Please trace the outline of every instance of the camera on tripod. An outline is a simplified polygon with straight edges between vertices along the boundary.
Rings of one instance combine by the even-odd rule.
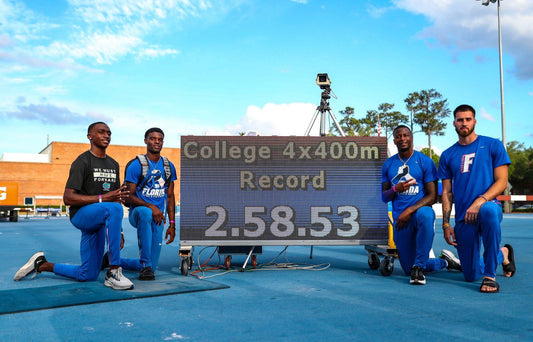
[[[318,73],[317,76],[316,80],[316,84],[322,89],[326,89],[330,87],[331,83],[327,73]]]
[[[326,113],[328,113],[330,118],[332,119],[336,127],[343,138],[345,134],[331,111],[329,104],[329,100],[331,97],[330,93],[333,94],[333,98],[337,98],[330,88],[331,82],[329,78],[327,73],[317,73],[316,83],[322,90],[320,105],[318,106],[305,134],[307,136],[310,132],[313,125],[317,118],[320,114],[320,136],[326,136]]]

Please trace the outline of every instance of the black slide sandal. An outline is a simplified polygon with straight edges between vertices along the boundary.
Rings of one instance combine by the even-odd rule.
[[[510,277],[514,276],[516,272],[516,268],[514,256],[514,251],[512,246],[508,244],[507,243],[504,247],[508,249],[508,256],[509,264],[505,265],[502,265],[502,266],[504,273],[511,273]]]
[[[500,286],[499,285],[496,281],[488,278],[484,278],[480,287],[480,292],[485,293],[498,293],[499,291]],[[483,286],[487,286],[489,287],[496,288],[496,290],[494,291],[482,291]]]

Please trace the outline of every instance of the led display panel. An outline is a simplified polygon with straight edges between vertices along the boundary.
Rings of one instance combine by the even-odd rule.
[[[181,245],[246,246],[275,245],[350,245],[387,244],[388,236],[387,204],[381,201],[381,168],[387,156],[386,138],[380,137],[223,136],[181,136],[180,217],[180,240]]]

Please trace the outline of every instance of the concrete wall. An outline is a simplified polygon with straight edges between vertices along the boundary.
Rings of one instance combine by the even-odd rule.
[[[25,197],[44,196],[62,196],[67,179],[71,163],[76,159],[78,155],[89,149],[90,145],[86,143],[52,142],[40,154],[49,154],[50,158],[50,162],[45,163],[32,161],[0,161],[0,180],[6,182],[18,182],[18,204],[23,206]],[[116,160],[119,164],[121,168],[120,176],[122,182],[124,177],[124,168],[128,161],[137,155],[146,153],[146,146],[137,146],[115,145],[111,144],[107,150],[107,154]],[[180,189],[179,185],[180,163],[180,148],[163,148],[162,154],[169,158],[175,165],[178,176],[178,181],[174,182],[176,199],[179,204]],[[37,201],[37,206],[42,205],[59,205],[59,201],[55,200],[43,200]]]

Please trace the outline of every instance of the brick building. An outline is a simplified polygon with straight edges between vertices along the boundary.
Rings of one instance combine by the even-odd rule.
[[[24,205],[27,198],[35,198],[35,196],[54,197],[59,197],[63,195],[64,189],[68,176],[70,166],[77,156],[89,149],[90,145],[86,143],[52,142],[37,155],[32,158],[9,158],[4,155],[0,162],[0,182],[18,183],[18,205]],[[121,168],[121,182],[124,177],[124,168],[128,161],[137,155],[146,153],[146,146],[135,146],[115,145],[111,144],[107,149],[107,154],[116,160]],[[174,183],[177,203],[179,203],[180,148],[163,148],[162,155],[168,157],[175,165],[179,180]],[[59,205],[59,199],[39,199],[36,205]]]

